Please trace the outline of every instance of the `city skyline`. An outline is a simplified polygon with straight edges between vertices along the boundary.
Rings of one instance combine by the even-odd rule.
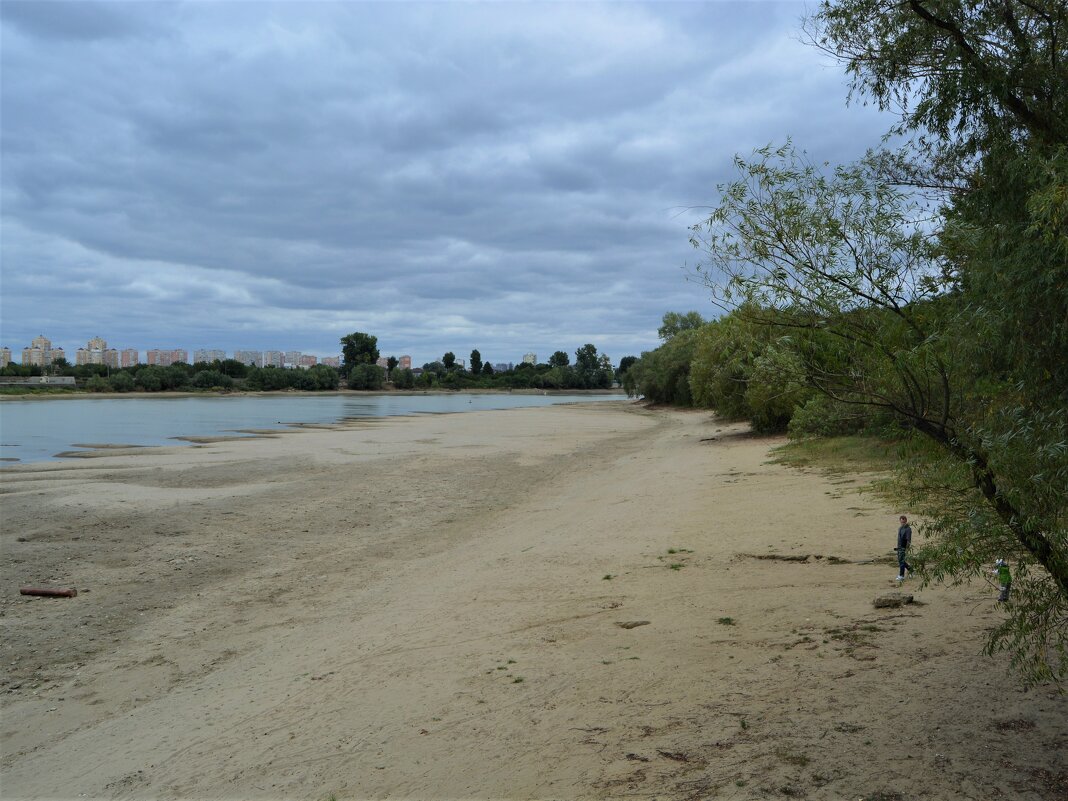
[[[687,227],[701,221],[733,172],[732,157],[790,136],[816,162],[853,160],[878,143],[891,120],[872,107],[846,108],[847,80],[841,69],[799,38],[803,3],[463,4],[40,3],[9,0],[0,5],[3,129],[0,339],[14,349],[44,330],[58,342],[83,344],[83,331],[108,331],[114,342],[189,349],[286,347],[319,354],[336,352],[338,338],[356,330],[375,334],[387,352],[409,353],[417,363],[478,348],[486,358],[516,360],[523,352],[573,351],[589,342],[615,360],[656,347],[661,316],[667,311],[717,313],[702,286],[687,280],[696,259]]]
[[[317,362],[301,363],[302,358],[314,357],[318,363],[339,366],[344,361],[340,351],[326,355],[321,353],[311,354],[295,350],[236,348],[230,350],[215,348],[151,348],[109,347],[107,339],[98,335],[89,338],[85,346],[76,347],[74,361],[65,358],[67,349],[56,346],[43,334],[38,334],[27,348],[21,348],[24,355],[33,348],[41,349],[44,342],[52,352],[57,352],[72,365],[92,364],[96,363],[118,368],[141,364],[165,366],[178,361],[187,361],[191,364],[219,360],[232,359],[256,366],[312,366]],[[420,360],[406,353],[388,352],[379,347],[380,355],[378,362],[383,365],[392,356],[398,359],[402,368],[420,367],[425,364],[441,361],[445,353],[452,351],[458,363],[466,364],[470,354],[447,350],[437,355]],[[479,350],[483,361],[493,364],[512,363],[537,363],[537,354],[527,350],[519,357],[500,358],[496,355],[488,356],[478,348],[473,348]],[[0,344],[0,368],[13,360],[11,355],[19,351],[6,344]],[[34,355],[29,362],[16,362],[20,364],[48,365],[53,359],[49,357],[46,362],[43,353]],[[611,359],[616,365],[623,356],[638,354],[623,354]],[[270,358],[268,354],[281,358],[281,364]],[[169,354],[162,358],[149,356],[149,354]],[[571,358],[575,351],[563,350]],[[176,358],[179,353],[185,354],[186,359]],[[249,362],[247,354],[255,357]],[[112,362],[107,354],[114,354]],[[551,352],[564,349],[555,348]],[[145,358],[137,358],[143,353]]]

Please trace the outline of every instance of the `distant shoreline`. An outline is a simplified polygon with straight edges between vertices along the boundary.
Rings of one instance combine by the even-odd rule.
[[[190,392],[106,392],[98,393],[83,391],[64,393],[50,393],[0,394],[0,402],[90,399],[156,399],[254,397],[300,397],[350,396],[355,397],[380,396],[456,395],[460,394],[499,395],[536,395],[559,396],[578,395],[601,396],[616,395],[626,399],[626,392],[622,389],[584,389],[564,390],[518,389],[517,390],[472,388],[456,390],[384,390],[372,391],[350,390],[318,391],[283,390],[276,391]]]

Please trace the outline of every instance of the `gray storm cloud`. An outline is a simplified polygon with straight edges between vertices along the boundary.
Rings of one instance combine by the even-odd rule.
[[[99,333],[119,347],[299,348],[323,354],[337,352],[337,337],[356,329],[375,332],[385,352],[413,354],[417,363],[477,347],[491,360],[515,360],[525,351],[573,350],[588,340],[617,359],[656,346],[655,331],[665,310],[712,309],[681,267],[694,260],[686,230],[715,199],[715,185],[731,178],[731,156],[791,136],[818,157],[852,158],[874,144],[887,125],[872,109],[846,109],[844,76],[796,39],[802,4],[340,4],[7,2],[2,4],[2,343],[17,350],[40,332],[70,349]]]

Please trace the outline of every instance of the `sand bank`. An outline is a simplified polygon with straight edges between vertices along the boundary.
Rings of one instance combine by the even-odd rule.
[[[192,447],[106,453],[92,459],[2,469],[2,794],[4,798],[619,798],[861,798],[1061,798],[1068,778],[1065,699],[1044,690],[1019,693],[1001,663],[979,656],[983,632],[996,618],[991,587],[916,590],[918,605],[887,611],[871,606],[896,571],[889,559],[898,513],[857,492],[862,476],[828,477],[766,463],[770,441],[701,413],[651,412],[623,402],[422,417]],[[20,584],[77,586],[77,599],[20,598]]]

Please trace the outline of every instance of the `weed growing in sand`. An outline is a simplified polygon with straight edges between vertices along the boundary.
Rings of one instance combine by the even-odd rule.
[[[694,551],[690,549],[682,548],[669,548],[667,551],[668,554],[680,554],[693,553]]]
[[[734,618],[727,616],[723,617],[719,617],[717,621],[720,625],[731,626],[735,625],[735,621]]]
[[[669,565],[669,569],[677,571],[682,569],[684,565],[680,563],[673,563]]]
[[[777,757],[782,761],[800,767],[805,767],[812,761],[805,755],[800,753],[794,754],[789,752],[784,749],[780,749],[775,752]]]
[[[525,679],[521,676],[520,676],[513,678],[513,683],[523,683]]]
[[[746,719],[742,718],[740,721],[740,726],[742,730],[747,730],[748,728],[748,724]]]
[[[516,660],[512,659],[508,659],[506,664],[516,664]]]
[[[602,578],[602,580],[611,580],[615,577],[613,575],[609,573],[610,574],[605,574]]]
[[[738,787],[744,787],[747,785],[747,781],[738,779],[740,780],[735,780],[735,785]]]

